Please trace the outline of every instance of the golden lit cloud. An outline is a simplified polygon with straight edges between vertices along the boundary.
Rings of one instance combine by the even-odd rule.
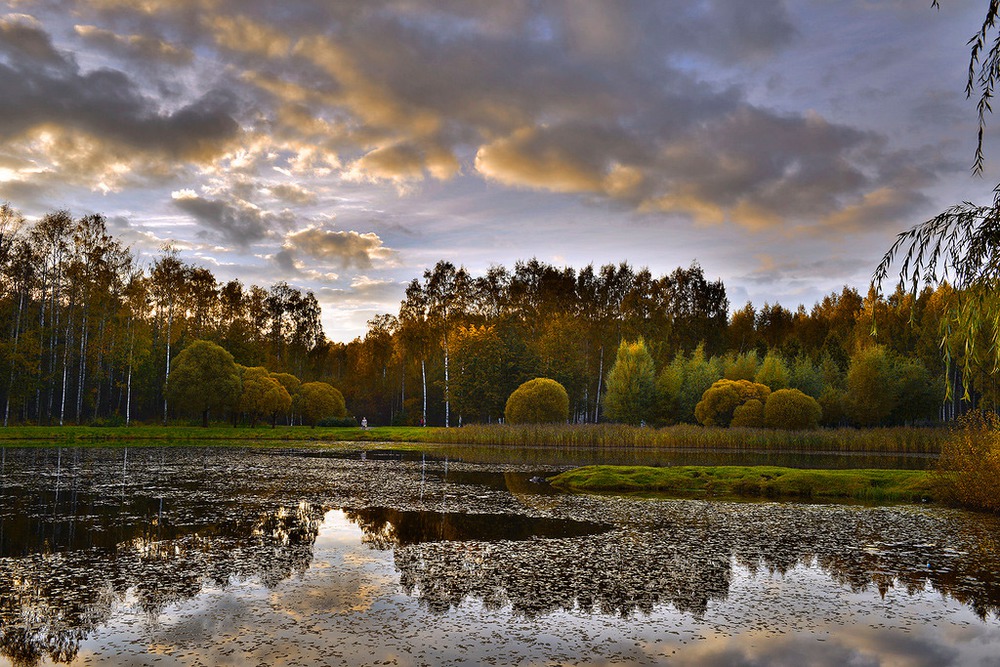
[[[570,193],[593,193],[602,191],[605,175],[587,167],[556,147],[539,148],[539,132],[534,128],[523,128],[510,136],[480,147],[475,158],[475,169],[488,178],[508,185]]]
[[[241,15],[231,15],[219,14],[213,16],[205,15],[205,22],[214,36],[216,44],[228,50],[254,53],[269,58],[280,58],[288,54],[292,41],[288,36],[268,26]]]
[[[113,51],[118,52],[131,58],[154,61],[161,61],[175,65],[184,65],[189,64],[193,61],[194,55],[189,49],[181,48],[163,40],[143,35],[120,35],[108,30],[90,25],[75,25],[74,30],[83,40],[91,44]]]
[[[285,236],[283,251],[291,255],[304,255],[324,262],[331,263],[347,268],[352,266],[362,269],[372,268],[374,262],[388,260],[394,255],[394,251],[385,247],[377,234],[371,232],[361,233],[354,231],[343,231],[311,226],[296,232],[290,233]]]

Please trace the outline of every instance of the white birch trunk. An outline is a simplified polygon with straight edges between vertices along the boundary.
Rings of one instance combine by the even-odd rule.
[[[603,373],[603,344],[600,349],[599,364],[599,374],[596,398],[595,399],[595,403],[594,422],[595,424],[599,422],[599,415],[601,396]]]
[[[445,421],[445,427],[450,428],[450,397],[449,374],[449,351],[448,338],[446,333],[444,340],[444,375]]]
[[[3,427],[7,427],[9,422],[10,396],[12,390],[14,378],[14,363],[18,348],[20,324],[24,300],[24,291],[22,290],[19,296],[17,316],[16,316],[12,350],[8,386],[6,396]]]

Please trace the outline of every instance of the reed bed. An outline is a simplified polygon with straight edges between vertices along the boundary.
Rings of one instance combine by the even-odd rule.
[[[900,427],[865,429],[844,428],[803,431],[784,431],[764,429],[708,428],[691,425],[677,425],[657,429],[616,424],[593,425],[472,425],[450,429],[436,429],[421,436],[419,441],[501,447],[545,447],[615,449],[701,449],[718,451],[751,452],[869,453],[937,455],[951,431],[945,427],[928,428]]]
[[[151,444],[216,443],[226,441],[242,444],[277,442],[364,442],[429,443],[503,449],[540,447],[573,450],[627,451],[632,450],[701,450],[719,452],[764,452],[852,454],[938,455],[952,430],[946,427],[925,428],[899,427],[864,429],[841,428],[801,431],[731,428],[709,428],[692,425],[677,425],[657,429],[616,424],[561,425],[495,425],[467,425],[460,428],[422,427],[378,427],[366,429],[346,427],[287,427],[250,429],[218,425],[207,428],[188,426],[143,426],[104,428],[80,426],[53,427],[27,426],[0,428],[0,441],[66,443],[147,442]]]

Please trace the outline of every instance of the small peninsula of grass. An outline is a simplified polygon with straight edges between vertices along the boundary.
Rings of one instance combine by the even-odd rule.
[[[825,499],[838,500],[921,502],[935,499],[937,483],[933,473],[924,471],[867,469],[855,470],[819,470],[761,466],[723,466],[713,467],[691,466],[665,467],[630,466],[586,466],[565,472],[550,479],[552,486],[569,491],[659,493],[688,497],[728,497]]]

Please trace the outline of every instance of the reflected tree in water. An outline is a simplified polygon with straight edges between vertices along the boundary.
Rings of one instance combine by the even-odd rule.
[[[235,579],[258,578],[269,589],[309,567],[324,512],[322,507],[302,502],[296,508],[281,507],[272,512],[191,527],[188,534],[175,527],[164,540],[156,526],[148,524],[136,529],[134,536],[111,549],[100,548],[0,558],[0,654],[16,665],[36,665],[44,659],[63,664],[76,658],[81,640],[110,619],[115,605],[122,603],[130,592],[136,599],[138,607],[152,623],[169,604],[193,598],[207,585],[226,588]]]

